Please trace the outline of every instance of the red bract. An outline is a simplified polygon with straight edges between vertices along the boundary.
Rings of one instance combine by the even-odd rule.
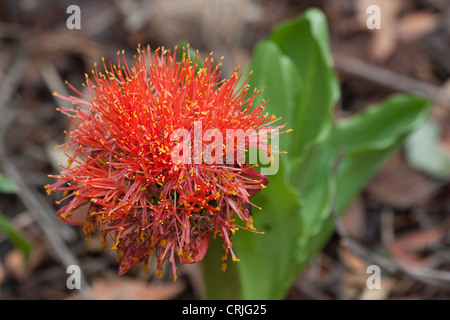
[[[221,80],[218,66],[214,67],[211,55],[206,59],[202,68],[184,52],[181,61],[176,62],[176,51],[157,50],[153,55],[147,50],[139,49],[132,68],[118,55],[118,66],[103,61],[104,74],[94,67],[92,78],[86,75],[86,96],[69,85],[80,97],[60,97],[80,106],[75,109],[61,109],[73,121],[74,129],[67,133],[69,140],[64,144],[69,163],[59,175],[51,176],[59,180],[47,187],[47,191],[64,191],[65,205],[56,213],[60,219],[68,224],[82,225],[87,237],[99,228],[104,240],[108,233],[112,233],[120,261],[120,275],[139,262],[147,263],[150,254],[155,253],[157,257],[157,274],[161,275],[163,262],[169,258],[176,279],[176,256],[181,263],[192,263],[202,260],[207,251],[210,234],[223,238],[225,250],[223,260],[231,253],[233,260],[237,260],[232,249],[232,235],[238,227],[253,230],[250,198],[268,183],[268,179],[245,163],[224,164],[220,161],[207,164],[203,161],[174,162],[171,153],[180,141],[174,141],[172,134],[179,129],[187,130],[193,137],[194,122],[201,123],[202,134],[209,129],[216,129],[225,136],[227,130],[273,130],[281,127],[269,127],[276,119],[263,114],[263,105],[251,106],[258,92],[247,97],[248,86],[237,87],[240,77],[236,70],[228,80]],[[271,146],[260,142],[259,147],[270,155]],[[195,148],[190,146],[188,157],[194,157]],[[239,151],[238,144],[232,144],[233,153]]]

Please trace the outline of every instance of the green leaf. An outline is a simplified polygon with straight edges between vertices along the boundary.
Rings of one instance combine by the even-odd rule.
[[[295,240],[298,236],[299,216],[300,205],[298,196],[284,184],[285,159],[281,157],[280,170],[277,175],[270,177],[270,181],[266,188],[253,197],[253,201],[264,210],[253,209],[254,225],[259,232],[263,230],[264,234],[257,234],[247,231],[240,230],[233,236],[236,254],[242,261],[234,263],[238,267],[242,290],[242,298],[247,299],[283,299],[286,290],[291,284],[293,279],[295,263],[294,251],[296,246]]]
[[[292,241],[297,235],[299,200],[295,193],[286,185],[285,179],[287,164],[283,156],[274,158],[277,162],[272,164],[280,169],[277,174],[269,177],[270,181],[267,188],[258,193],[254,198],[254,203],[263,208],[262,212],[253,208],[255,225],[258,231],[264,231],[264,234],[256,234],[246,231],[239,231],[234,235],[235,249],[237,256],[243,258],[237,263],[230,262],[238,269],[242,288],[242,298],[251,299],[282,298],[286,287],[292,281],[285,276],[291,274],[290,270],[293,266],[292,255],[288,253],[293,250],[296,245]],[[266,106],[267,111],[285,119],[290,119],[296,101],[299,84],[297,71],[291,60],[283,55],[277,46],[272,41],[264,41],[255,48],[254,55],[249,69],[254,71],[249,81],[249,85],[263,90],[255,104],[265,98],[271,97]],[[289,134],[280,136],[280,149],[285,150],[289,144]],[[291,229],[285,227],[287,221],[291,221]]]
[[[9,179],[0,174],[0,193],[7,194],[13,194],[17,192],[17,188],[15,184]]]
[[[428,116],[432,105],[424,98],[414,95],[394,95],[382,102],[369,108],[360,115],[339,122],[330,138],[334,148],[344,150],[346,156],[342,162],[338,174],[338,191],[337,206],[340,211],[344,210],[361,190],[368,181],[378,170],[387,157],[403,143],[406,137],[423,123]]]
[[[302,209],[303,225],[301,235],[298,242],[298,271],[300,272],[326,243],[334,230],[333,222],[330,215],[333,197],[336,196],[336,205],[338,212],[342,213],[351,202],[361,191],[392,153],[396,151],[403,143],[407,135],[416,129],[426,118],[430,111],[430,102],[420,97],[412,95],[395,95],[376,105],[370,107],[360,114],[348,119],[339,121],[325,142],[318,147],[309,164],[296,167],[298,171],[307,169],[312,173],[304,174],[297,172],[302,183],[302,197],[304,205]],[[332,173],[333,167],[339,152],[345,152],[335,178]]]
[[[242,292],[242,284],[237,263],[233,262],[228,262],[226,272],[222,272],[222,258],[224,251],[222,239],[215,239],[211,236],[209,241],[208,250],[205,257],[201,262],[201,267],[203,279],[204,293],[208,300],[238,300],[243,299]]]
[[[295,239],[296,247],[293,253],[295,257],[295,273],[291,276],[294,278],[303,268],[307,266],[316,253],[321,249],[328,239],[329,234],[323,234],[323,229],[327,224],[330,219],[331,206],[331,202],[335,189],[335,182],[332,178],[331,171],[335,157],[333,150],[327,147],[326,142],[321,143],[323,144],[315,145],[302,161],[296,160],[291,163],[291,169],[292,183],[296,186],[303,205],[299,214],[301,218],[300,223],[298,226],[299,232],[297,239]],[[329,231],[332,232],[332,228],[328,227]]]
[[[23,252],[26,259],[28,259],[32,246],[21,233],[21,232],[16,229],[11,222],[5,215],[0,212],[0,232],[4,233],[9,239],[14,246],[19,249]]]
[[[331,128],[332,109],[340,95],[339,84],[332,67],[332,60],[328,42],[328,27],[325,16],[320,10],[314,8],[309,10],[301,17],[284,23],[274,30],[270,39],[276,43],[284,54],[290,58],[297,68],[299,76],[300,85],[295,110],[288,122],[288,128],[293,128],[292,141],[289,151],[289,158],[304,156],[308,149],[325,138]]]
[[[426,122],[407,139],[405,146],[405,156],[409,163],[416,168],[436,178],[447,179],[450,177],[450,157],[439,148],[439,144],[441,137],[440,127],[431,119]]]
[[[331,67],[331,60],[329,52],[321,52],[328,49],[327,40],[326,21],[318,10],[310,10],[304,16],[284,24],[275,30],[271,39],[261,43],[256,47],[250,67],[254,72],[248,83],[253,87],[264,90],[260,97],[268,101],[265,108],[269,113],[283,117],[282,123],[287,123],[287,128],[294,128],[294,133],[280,135],[279,150],[284,151],[289,150],[289,155],[282,154],[274,165],[279,166],[278,174],[269,177],[270,182],[267,188],[258,193],[253,202],[262,208],[262,212],[254,212],[254,218],[256,229],[266,232],[262,235],[241,231],[235,234],[236,253],[243,257],[238,265],[243,286],[242,294],[245,299],[280,299],[284,297],[285,292],[297,275],[298,245],[297,241],[309,232],[306,226],[315,224],[303,221],[313,216],[303,216],[301,206],[308,203],[302,203],[299,190],[293,181],[292,168],[295,161],[309,156],[313,147],[324,139],[331,128],[331,110],[339,95],[338,83]],[[315,188],[310,190],[325,201],[328,197],[328,188]],[[313,169],[319,174],[324,174],[317,165]],[[319,206],[328,202],[318,201]],[[316,228],[318,233],[320,229],[320,222]],[[321,26],[315,24],[326,24]]]
[[[296,107],[296,102],[300,87],[299,74],[294,64],[288,57],[283,54],[275,43],[269,40],[267,40],[258,44],[255,49],[253,57],[248,69],[253,71],[248,83],[251,87],[260,89],[263,91],[255,98],[254,105],[259,104],[263,99],[269,102],[265,105],[266,111],[270,114],[274,114],[277,118],[281,117],[280,124],[287,124],[287,128],[292,128],[295,124],[292,120],[292,114]],[[290,147],[291,135],[289,134],[280,135],[280,140],[279,147],[280,151],[285,151]]]

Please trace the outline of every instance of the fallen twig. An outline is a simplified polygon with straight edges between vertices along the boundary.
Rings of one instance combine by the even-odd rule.
[[[64,82],[59,75],[54,65],[49,61],[45,61],[39,65],[39,71],[50,92],[56,92],[64,96],[68,97],[70,95]],[[61,105],[66,108],[72,108],[73,106],[71,102],[61,99],[60,99],[53,95],[55,101],[57,105]]]
[[[414,79],[368,63],[358,59],[340,54],[334,53],[335,68],[338,70],[343,72],[378,84],[399,91],[419,94],[429,99],[434,102],[450,107],[450,95],[445,92],[438,87],[426,82]]]

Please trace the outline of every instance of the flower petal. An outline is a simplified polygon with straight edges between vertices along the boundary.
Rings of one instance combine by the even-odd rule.
[[[80,226],[84,224],[89,213],[89,210],[91,206],[91,202],[86,202],[75,209],[69,214],[66,215],[66,208],[69,206],[67,205],[60,209],[56,212],[56,216],[62,221],[69,224],[74,225],[78,225]]]
[[[253,180],[258,181],[259,181],[259,187],[255,188],[250,188],[246,190],[249,194],[249,198],[251,198],[257,194],[263,187],[261,186],[265,186],[269,183],[269,179],[266,176],[255,170],[251,167],[249,167],[246,164],[242,165],[242,174],[247,177]]]
[[[201,261],[204,257],[205,256],[208,249],[209,241],[209,232],[206,232],[204,236],[197,243],[197,247],[195,248],[195,252],[193,256],[189,258],[182,257],[178,257],[181,263],[195,263]]]

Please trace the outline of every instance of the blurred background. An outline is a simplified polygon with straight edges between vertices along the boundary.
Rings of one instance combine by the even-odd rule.
[[[221,70],[225,77],[238,65],[243,71],[250,61],[254,45],[269,35],[274,26],[287,19],[296,17],[312,6],[322,9],[328,18],[331,46],[343,94],[336,108],[336,117],[349,116],[395,92],[414,92],[426,96],[434,103],[432,133],[421,137],[416,158],[405,157],[404,148],[391,158],[344,215],[343,222],[352,238],[371,248],[387,252],[403,264],[424,267],[428,274],[405,274],[383,275],[381,290],[369,290],[366,285],[368,263],[361,256],[342,246],[338,232],[305,272],[301,274],[288,293],[287,299],[450,299],[450,113],[450,2],[446,0],[191,0],[60,1],[52,0],[0,0],[0,299],[76,299],[82,297],[97,299],[198,299],[201,295],[200,275],[197,265],[182,265],[178,270],[179,279],[175,284],[169,271],[159,278],[153,272],[145,273],[140,265],[119,278],[115,253],[107,248],[103,253],[100,239],[94,237],[86,244],[81,228],[64,225],[54,217],[56,195],[46,196],[44,186],[53,181],[47,176],[60,170],[57,164],[65,161],[54,146],[63,142],[70,121],[55,108],[68,105],[53,96],[52,91],[69,96],[65,81],[80,89],[86,72],[103,56],[114,60],[119,49],[132,57],[138,44],[170,48],[183,39],[205,56],[213,52],[216,59],[225,56]],[[84,274],[81,290],[68,290],[66,267],[73,264],[79,265]],[[381,9],[381,30],[367,29],[367,7],[376,3]],[[71,4],[80,7],[80,29],[68,29],[67,21],[73,12],[65,12]],[[437,157],[430,150],[438,151]]]

